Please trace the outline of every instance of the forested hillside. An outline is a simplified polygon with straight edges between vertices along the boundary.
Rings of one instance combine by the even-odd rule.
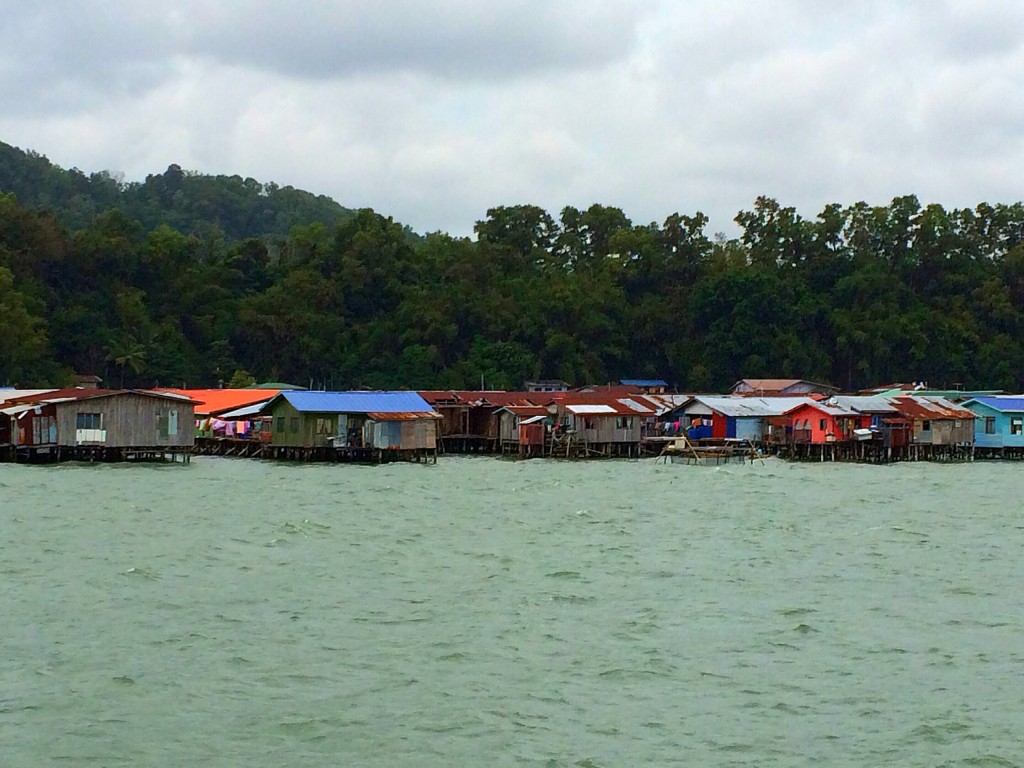
[[[736,217],[742,233],[738,239],[709,238],[703,214],[672,215],[660,224],[634,224],[616,207],[564,208],[557,217],[530,204],[492,209],[477,223],[475,240],[434,234],[417,241],[402,225],[372,211],[346,212],[327,199],[245,180],[198,176],[171,169],[138,185],[57,169],[35,154],[12,166],[5,146],[0,173],[0,256],[0,384],[58,384],[72,372],[101,374],[109,384],[205,386],[253,377],[337,388],[427,387],[518,387],[525,378],[556,377],[575,383],[604,382],[622,377],[661,377],[686,390],[719,389],[744,376],[802,377],[852,388],[899,380],[1024,390],[1024,204],[980,204],[973,209],[949,210],[906,196],[883,206],[833,204],[811,221],[766,197]]]
[[[293,226],[318,222],[331,226],[350,220],[355,213],[327,197],[238,176],[213,176],[184,171],[174,164],[161,174],[151,174],[142,182],[124,182],[104,171],[87,175],[77,169],[64,170],[37,153],[23,151],[0,141],[0,191],[14,194],[22,205],[52,212],[67,229],[75,230],[89,226],[97,215],[116,207],[129,218],[138,221],[147,232],[163,224],[187,234],[219,231],[229,239],[288,234]]]

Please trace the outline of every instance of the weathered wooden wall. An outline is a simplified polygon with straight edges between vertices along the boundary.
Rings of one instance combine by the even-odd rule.
[[[106,433],[106,438],[101,445],[111,448],[154,447],[191,447],[194,443],[194,408],[192,404],[159,397],[150,397],[133,393],[126,393],[83,400],[77,400],[55,404],[58,430],[58,445],[71,447],[77,445],[77,416],[81,413],[101,413],[102,428]],[[172,412],[176,412],[176,434],[162,434],[159,427],[173,421]]]

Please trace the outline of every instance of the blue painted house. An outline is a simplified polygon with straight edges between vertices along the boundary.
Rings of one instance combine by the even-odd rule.
[[[1024,449],[1024,396],[978,396],[964,402],[962,406],[975,414],[975,449]]]

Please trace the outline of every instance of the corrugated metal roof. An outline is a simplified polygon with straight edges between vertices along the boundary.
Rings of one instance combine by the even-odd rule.
[[[188,396],[169,391],[157,390],[76,388],[72,387],[55,390],[48,390],[41,394],[28,397],[17,398],[18,402],[50,403],[65,402],[74,400],[81,401],[123,395],[134,395],[179,401],[183,403],[190,403],[194,402]]]
[[[519,416],[546,416],[549,412],[547,408],[543,406],[527,405],[510,405],[498,410],[504,410]]]
[[[878,396],[850,396],[838,395],[829,399],[828,403],[833,404],[839,407],[864,413],[895,413],[896,409],[886,397]]]
[[[766,378],[760,379],[749,378],[738,380],[737,385],[746,385],[756,390],[781,390],[785,388],[802,382],[802,380],[796,379],[770,379]]]
[[[451,390],[445,390],[443,391],[421,391],[417,392],[431,405],[441,404],[452,405],[462,404],[462,401],[456,392]]]
[[[650,414],[656,412],[656,409],[651,405],[644,405],[631,398],[620,398],[619,402],[625,405],[629,408],[639,413],[646,414]]]
[[[417,392],[431,405],[461,405],[477,407],[501,407],[514,404],[519,405],[537,405],[541,395],[551,393],[533,393],[522,391],[484,390],[444,390],[442,391],[421,391]]]
[[[377,421],[408,421],[426,419],[437,419],[444,418],[432,410],[428,412],[370,412],[366,414],[368,418]]]
[[[736,417],[759,418],[780,416],[802,405],[818,405],[817,401],[808,397],[747,397],[725,396],[706,396],[700,395],[693,398],[694,402],[699,403],[712,410],[728,417]]]
[[[277,396],[285,399],[299,412],[340,413],[400,413],[405,412],[434,413],[431,407],[418,393],[409,391],[344,392],[286,391]]]
[[[1024,412],[1024,396],[988,396],[986,397],[977,397],[963,403],[963,407],[969,408],[972,403],[978,403],[984,405],[1001,412]]]
[[[938,397],[904,396],[890,399],[900,414],[916,419],[928,420],[939,419],[973,419],[977,416],[971,411],[959,407],[948,400]]]
[[[0,403],[17,400],[25,398],[29,398],[55,391],[52,389],[24,389],[2,388],[0,391]]]
[[[565,406],[565,409],[576,415],[601,414],[616,414],[617,410],[610,405],[598,404],[575,404]]]
[[[245,420],[246,418],[255,416],[259,414],[270,401],[265,399],[264,401],[219,414],[219,418],[223,420]],[[197,416],[205,415],[197,412]]]
[[[0,409],[0,413],[9,416],[17,416],[28,411],[31,411],[40,406],[29,404],[27,405],[16,405]]]
[[[831,416],[838,417],[855,417],[859,414],[855,411],[838,406],[825,404],[825,402],[808,399],[809,402],[790,408],[787,413],[794,411],[806,406]]]
[[[258,389],[254,388],[234,389],[187,389],[170,388],[157,390],[162,393],[168,393],[188,397],[196,401],[195,414],[201,416],[225,414],[255,403],[265,403],[279,393],[279,389]]]
[[[660,379],[621,379],[620,384],[628,386],[650,387],[659,386],[667,386],[667,382]]]
[[[656,411],[654,405],[646,406],[639,402],[641,396],[635,394],[631,397],[611,397],[597,393],[548,393],[550,397],[547,402],[556,403],[560,406],[569,410],[583,406],[599,406],[605,410],[597,411],[591,411],[591,413],[615,413],[621,415],[654,415]],[[583,413],[583,411],[572,410],[573,413]]]

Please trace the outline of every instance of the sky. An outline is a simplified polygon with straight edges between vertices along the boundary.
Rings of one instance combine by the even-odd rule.
[[[534,204],[557,216],[563,207],[618,206],[636,223],[662,222],[672,213],[709,215],[708,233],[735,233],[734,217],[764,194],[812,219],[829,203],[882,205],[906,193],[951,208],[1021,200],[1024,156],[1024,2],[1007,0],[828,3],[817,0],[493,0],[306,0],[298,2],[212,0],[0,0],[0,141],[41,153],[61,167],[118,173],[133,182],[177,164],[186,170],[251,177],[328,195],[349,208],[369,207],[419,231],[468,235],[495,205]]]

